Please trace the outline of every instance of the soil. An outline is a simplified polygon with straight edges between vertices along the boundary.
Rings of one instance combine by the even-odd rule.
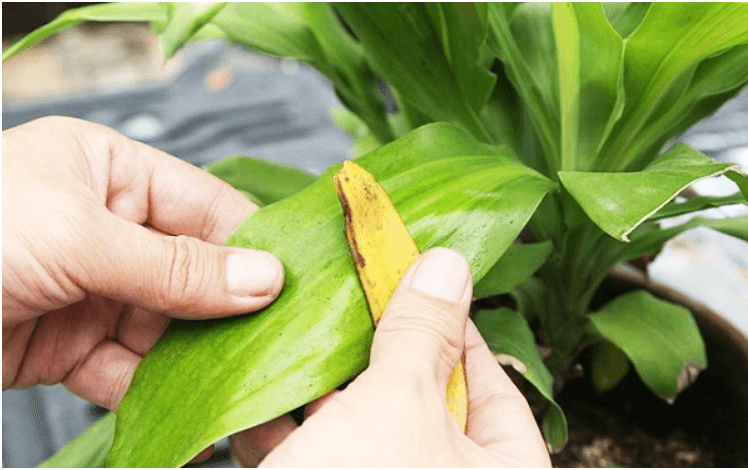
[[[564,388],[556,399],[565,412],[569,426],[569,441],[561,451],[551,455],[553,467],[747,467],[748,459],[744,447],[729,441],[728,422],[735,404],[717,388],[711,387],[712,379],[705,371],[696,383],[680,395],[674,405],[669,405],[651,393],[632,371],[614,390],[602,393],[594,390],[588,377],[583,374],[580,363],[573,370],[577,376],[567,378]],[[543,397],[515,371],[505,368],[528,399],[539,422],[546,407]]]

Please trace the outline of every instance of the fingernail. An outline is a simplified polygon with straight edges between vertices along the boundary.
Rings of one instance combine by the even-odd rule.
[[[425,294],[451,302],[460,302],[464,297],[471,279],[469,266],[461,255],[451,250],[443,248],[436,248],[426,252],[417,260],[412,272],[409,283],[411,287]]]
[[[244,249],[236,249],[226,257],[226,275],[228,290],[232,295],[240,297],[257,297],[277,294],[281,288],[283,275],[283,268],[281,262],[273,255],[264,251]]]

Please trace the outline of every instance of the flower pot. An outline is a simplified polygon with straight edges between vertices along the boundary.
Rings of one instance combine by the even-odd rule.
[[[669,405],[655,396],[641,383],[633,369],[621,383],[608,392],[595,392],[588,377],[570,378],[557,399],[569,418],[570,442],[560,453],[553,456],[554,466],[722,466],[731,467],[748,465],[748,350],[748,338],[725,319],[704,305],[694,301],[683,293],[654,282],[639,270],[616,268],[601,288],[599,300],[603,303],[615,296],[634,289],[645,289],[658,297],[684,306],[692,311],[706,343],[708,365],[693,385],[680,394],[674,404]],[[583,366],[588,359],[583,353],[579,360]]]

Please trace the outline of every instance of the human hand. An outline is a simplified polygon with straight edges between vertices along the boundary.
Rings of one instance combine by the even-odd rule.
[[[131,140],[104,126],[70,118],[53,117],[40,119],[3,132],[3,390],[59,382],[83,398],[115,411],[140,360],[160,338],[171,318],[196,319],[251,312],[268,305],[276,296],[284,283],[281,261],[267,252],[221,246],[234,228],[258,208],[242,194],[208,173],[146,145]]]
[[[526,401],[496,361],[474,325],[467,318],[472,292],[470,270],[464,259],[454,251],[438,248],[426,252],[408,271],[379,324],[374,336],[370,366],[344,390],[332,393],[305,407],[306,420],[299,428],[288,415],[230,437],[231,446],[238,463],[253,465],[267,454],[260,466],[305,467],[419,467],[508,466],[512,467],[551,466],[547,449]],[[465,346],[465,362],[469,404],[467,430],[465,435],[446,407],[445,391],[448,378]]]

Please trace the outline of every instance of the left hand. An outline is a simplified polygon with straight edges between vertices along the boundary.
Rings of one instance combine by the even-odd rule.
[[[221,246],[236,226],[258,208],[245,195],[204,171],[146,145],[131,140],[104,126],[70,118],[43,118],[3,132],[3,389],[60,383],[87,400],[116,411],[139,362],[162,335],[171,318],[198,319],[252,312],[270,304],[283,285],[283,267],[276,257],[266,252]]]

